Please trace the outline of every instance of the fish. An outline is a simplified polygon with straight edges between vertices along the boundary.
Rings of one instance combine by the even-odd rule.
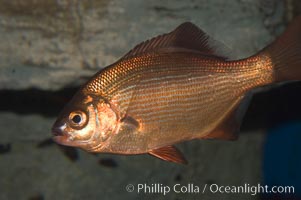
[[[11,144],[9,143],[5,144],[1,144],[0,142],[0,154],[5,154],[11,152]]]
[[[163,160],[181,164],[187,164],[186,157],[174,146],[180,142],[201,139],[237,140],[240,127],[254,89],[268,85],[291,81],[301,80],[301,16],[298,16],[276,40],[255,54],[248,57],[236,60],[231,58],[227,52],[225,45],[215,40],[191,22],[185,22],[169,33],[160,35],[139,44],[114,63],[102,69],[89,79],[75,94],[59,115],[52,128],[53,140],[59,144],[77,147],[89,152],[128,155],[149,154]]]
[[[105,159],[100,159],[98,163],[103,166],[105,167],[114,168],[118,167],[118,166],[117,162],[113,159],[107,158],[103,158]]]

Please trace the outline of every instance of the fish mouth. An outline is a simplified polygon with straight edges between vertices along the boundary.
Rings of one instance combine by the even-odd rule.
[[[73,141],[69,139],[71,138],[67,135],[62,135],[64,136],[53,136],[52,139],[58,144],[66,146],[76,147],[80,147],[84,144],[86,144],[85,142]]]
[[[70,146],[72,146],[69,144],[71,143],[66,140],[68,140],[67,136],[53,136],[53,138],[52,139],[57,143],[61,145]]]
[[[69,136],[63,132],[63,130],[62,126],[56,127],[58,126],[54,126],[53,128],[52,126],[52,135],[53,135],[52,139],[57,143],[61,145],[70,146],[72,146],[70,141],[69,140]]]
[[[59,126],[61,127],[53,127],[52,130],[52,135],[53,135],[52,139],[58,144],[66,146],[79,147],[80,145],[80,143],[76,141],[71,140],[71,136],[63,131],[64,130],[63,126]]]
[[[54,137],[57,136],[64,136],[64,134],[61,128],[55,127],[53,127],[52,130],[52,134]]]

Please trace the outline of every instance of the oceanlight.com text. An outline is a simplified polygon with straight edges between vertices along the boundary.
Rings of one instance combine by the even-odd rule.
[[[210,193],[233,194],[248,194],[252,195],[263,194],[294,194],[294,186],[271,186],[258,184],[256,185],[251,185],[246,183],[239,186],[222,185],[214,184],[209,184],[199,185],[191,183],[185,184],[163,185],[165,184],[158,183],[146,184],[148,183],[135,184],[137,185],[129,184],[126,187],[126,192],[134,192],[140,194],[159,194],[166,195],[170,193],[198,194]]]

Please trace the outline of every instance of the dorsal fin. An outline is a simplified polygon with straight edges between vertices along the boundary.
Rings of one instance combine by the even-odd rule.
[[[143,42],[139,44],[126,54],[122,59],[126,59],[134,57],[141,54],[162,51],[167,51],[177,52],[188,51],[197,52],[204,55],[218,57],[222,59],[226,59],[229,57],[226,54],[227,47],[220,43],[212,39],[204,32],[195,25],[189,22],[185,22],[177,27],[176,29],[171,32],[166,34],[160,35],[149,40]]]

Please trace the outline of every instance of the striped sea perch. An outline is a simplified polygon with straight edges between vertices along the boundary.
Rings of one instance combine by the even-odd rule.
[[[178,163],[186,163],[185,157],[172,145],[180,142],[195,139],[219,139],[232,140],[236,139],[242,119],[248,105],[248,100],[253,89],[263,86],[279,82],[301,79],[301,17],[298,17],[277,40],[253,56],[239,60],[230,60],[224,52],[224,47],[193,24],[188,22],[182,24],[173,31],[141,43],[115,63],[105,68],[93,76],[76,94],[66,106],[53,126],[52,130],[55,141],[59,144],[78,147],[90,152],[98,152],[122,154],[141,154],[148,153],[161,159]]]

